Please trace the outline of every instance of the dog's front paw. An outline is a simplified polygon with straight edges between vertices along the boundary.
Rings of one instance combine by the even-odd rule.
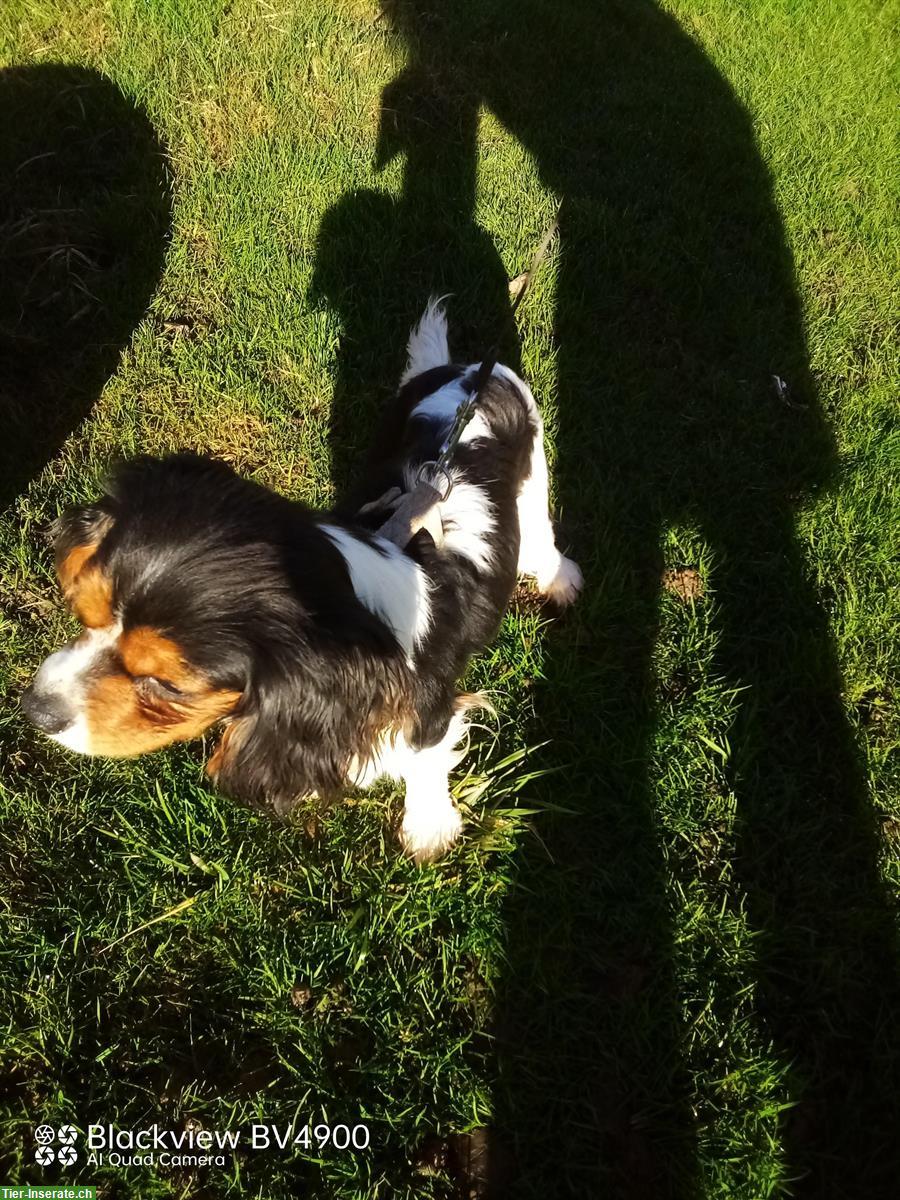
[[[566,607],[575,601],[582,589],[584,581],[581,568],[572,560],[561,555],[559,565],[554,576],[548,580],[538,580],[539,589],[546,599],[561,608]]]
[[[459,837],[463,823],[461,814],[448,796],[433,804],[406,806],[400,833],[401,842],[406,853],[412,857],[417,864],[433,861],[449,849]]]

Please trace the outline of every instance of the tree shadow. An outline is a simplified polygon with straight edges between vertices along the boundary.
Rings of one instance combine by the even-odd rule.
[[[171,199],[163,148],[145,113],[97,71],[62,64],[11,67],[0,71],[0,363],[0,510],[6,507],[43,468],[88,413],[147,308],[161,275],[170,224]]]
[[[478,111],[487,105],[534,158],[543,183],[564,200],[554,336],[558,351],[557,491],[568,540],[586,573],[586,595],[552,634],[548,667],[536,701],[547,765],[566,766],[553,787],[570,814],[541,816],[540,842],[522,847],[518,885],[508,906],[508,969],[497,1000],[498,1135],[513,1147],[511,1176],[494,1182],[495,1194],[546,1196],[696,1196],[700,1191],[673,965],[673,932],[648,763],[655,721],[650,657],[657,628],[663,531],[675,521],[699,527],[713,545],[721,676],[744,690],[729,769],[738,804],[733,863],[758,951],[758,1006],[763,1032],[790,1067],[794,1106],[782,1120],[786,1172],[799,1196],[886,1195],[897,1167],[898,1069],[892,1017],[899,1000],[895,935],[877,872],[877,842],[864,779],[840,700],[841,681],[824,614],[793,532],[797,501],[832,477],[836,450],[812,389],[793,266],[749,116],[695,42],[649,0],[523,0],[513,7],[498,0],[392,0],[386,10],[408,49],[408,68],[383,94],[382,145],[406,153],[403,195],[397,202],[371,192],[347,196],[324,218],[318,249],[316,287],[346,323],[332,426],[340,484],[398,378],[407,330],[430,291],[453,290],[452,324],[466,318],[457,349],[478,357],[501,329],[504,347],[510,338],[506,284],[498,257],[473,215]],[[771,385],[775,373],[792,385],[787,401]]]

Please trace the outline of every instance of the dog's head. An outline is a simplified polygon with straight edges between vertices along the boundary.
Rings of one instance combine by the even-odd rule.
[[[305,793],[336,788],[354,755],[362,755],[399,704],[399,689],[385,685],[370,717],[366,701],[367,643],[380,662],[402,661],[369,613],[359,607],[341,557],[304,509],[236,476],[226,465],[185,453],[161,460],[140,459],[120,468],[100,502],[65,513],[55,530],[56,565],[62,591],[84,631],[45,660],[23,698],[25,714],[46,734],[68,749],[89,755],[135,756],[196,736],[224,718],[229,722],[208,767],[226,790],[252,802],[281,809]]]

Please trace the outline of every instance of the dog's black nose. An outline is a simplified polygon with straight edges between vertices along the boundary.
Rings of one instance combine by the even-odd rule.
[[[74,716],[64,696],[58,694],[38,691],[31,684],[23,694],[21,704],[26,716],[41,730],[49,736],[60,732],[73,723]]]

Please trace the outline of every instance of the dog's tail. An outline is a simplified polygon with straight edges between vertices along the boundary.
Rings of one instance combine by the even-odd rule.
[[[443,306],[443,297],[431,297],[421,318],[411,331],[408,343],[408,362],[401,379],[401,385],[418,375],[433,368],[448,364],[450,360],[448,339],[447,318]]]

